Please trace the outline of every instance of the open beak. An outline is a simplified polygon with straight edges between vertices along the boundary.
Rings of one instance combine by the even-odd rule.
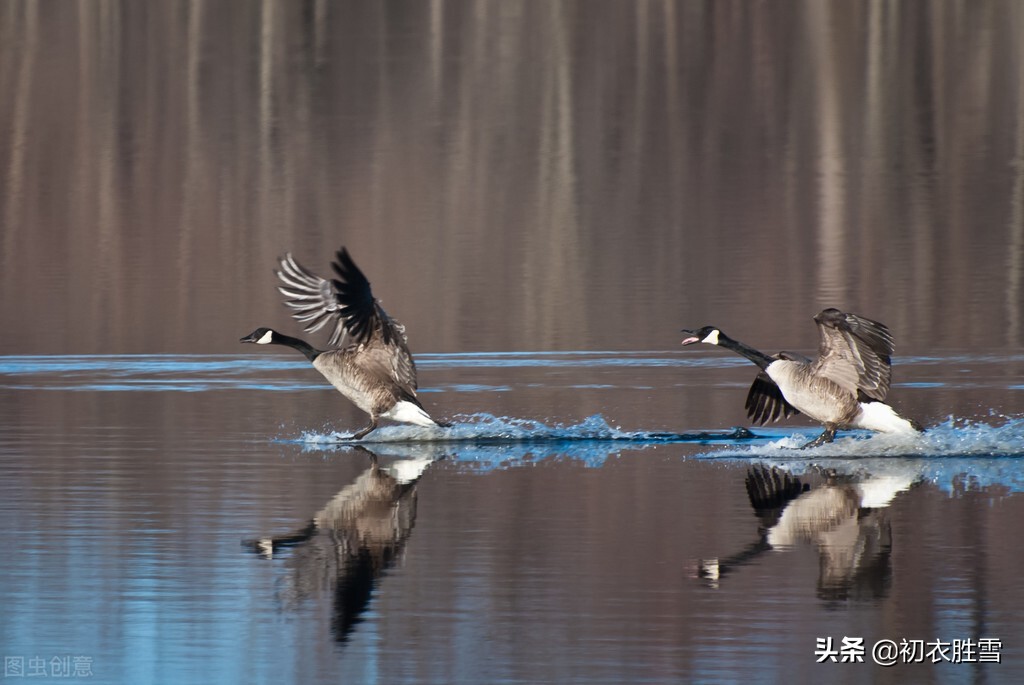
[[[682,340],[681,344],[685,346],[701,342],[700,341],[700,338],[696,336],[694,332],[683,328],[682,332],[688,335]]]
[[[255,331],[244,337],[240,338],[239,342],[244,343],[254,343],[258,340],[256,336]]]

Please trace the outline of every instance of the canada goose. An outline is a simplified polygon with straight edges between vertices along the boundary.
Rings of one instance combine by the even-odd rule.
[[[410,455],[383,467],[373,452],[357,445],[356,449],[369,457],[370,466],[353,481],[339,491],[313,515],[307,525],[293,532],[242,542],[252,551],[270,560],[284,548],[294,550],[284,561],[290,570],[287,584],[283,586],[282,597],[291,603],[327,590],[333,594],[334,608],[331,624],[335,639],[344,643],[368,607],[381,578],[400,558],[415,525],[417,510],[416,484],[435,458]]]
[[[760,522],[758,540],[730,557],[700,560],[698,575],[714,586],[724,577],[739,567],[751,563],[767,551],[790,549],[805,544],[815,545],[819,554],[818,595],[824,599],[844,599],[863,592],[872,597],[883,594],[890,571],[891,529],[886,509],[898,494],[910,488],[920,476],[916,470],[888,475],[861,474],[844,476],[830,469],[820,474],[810,473],[798,477],[779,469],[758,464],[748,470],[745,482],[750,503]]]
[[[745,357],[762,369],[750,389],[746,404],[748,416],[760,425],[800,412],[824,424],[825,430],[819,437],[803,446],[809,447],[831,442],[839,429],[860,428],[889,433],[910,433],[922,430],[915,422],[899,416],[892,407],[884,403],[890,385],[893,339],[886,325],[828,307],[815,317],[820,336],[819,357],[813,361],[788,352],[772,357],[727,336],[718,327],[706,326],[696,331],[684,330],[688,335],[681,344],[707,343],[727,348]]]
[[[350,437],[359,440],[378,427],[380,417],[427,427],[451,425],[432,420],[416,396],[417,385],[415,364],[408,348],[405,327],[389,317],[372,294],[369,282],[345,249],[341,247],[332,266],[338,278],[328,280],[311,273],[299,264],[290,253],[280,260],[280,270],[275,272],[284,284],[277,289],[287,297],[286,305],[294,310],[293,316],[305,325],[306,332],[315,332],[330,322],[334,324],[329,340],[330,350],[319,350],[300,339],[291,337],[265,327],[260,327],[239,341],[245,343],[286,345],[303,353],[316,369],[340,392],[371,417],[369,424]]]

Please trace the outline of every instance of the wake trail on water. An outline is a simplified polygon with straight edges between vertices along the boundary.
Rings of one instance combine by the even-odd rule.
[[[928,480],[949,493],[998,485],[1010,492],[1024,491],[1024,417],[993,417],[992,422],[949,418],[916,436],[877,434],[860,431],[842,433],[835,442],[809,449],[798,449],[818,433],[812,428],[788,428],[708,430],[673,433],[658,431],[627,431],[608,423],[602,415],[593,415],[578,423],[562,424],[482,414],[457,416],[451,428],[427,428],[405,425],[385,425],[359,442],[350,440],[347,434],[330,429],[301,431],[298,437],[279,437],[276,442],[301,445],[303,452],[368,451],[383,458],[447,460],[485,470],[520,467],[551,459],[570,460],[595,469],[624,450],[636,451],[675,444],[697,445],[702,451],[685,454],[685,459],[765,463],[797,473],[813,469],[854,476],[886,477],[910,484]]]
[[[861,457],[921,457],[936,458],[959,457],[1015,458],[1024,457],[1024,417],[996,417],[994,423],[950,417],[941,423],[927,428],[920,434],[888,434],[859,431],[841,432],[835,442],[804,450],[799,448],[819,433],[815,428],[802,428],[780,435],[776,432],[776,439],[753,441],[747,444],[738,443],[727,445],[720,450],[706,452],[700,456],[712,458],[765,458],[794,459],[830,457],[856,458]]]
[[[570,460],[591,468],[599,467],[622,450],[641,450],[661,445],[686,443],[705,444],[723,443],[734,444],[754,438],[745,428],[680,433],[657,431],[628,431],[612,425],[601,415],[593,415],[577,423],[562,423],[497,416],[486,413],[455,416],[451,427],[426,428],[408,425],[385,425],[359,441],[350,440],[349,434],[329,429],[320,431],[305,430],[297,437],[279,438],[278,442],[302,445],[303,452],[319,452],[368,450],[379,457],[448,459],[484,470],[515,467],[551,459]]]
[[[832,443],[805,450],[797,449],[814,435],[813,431],[788,435],[770,441],[753,443],[746,446],[728,445],[720,450],[703,452],[697,458],[765,463],[796,474],[812,470],[875,480],[884,479],[911,484],[929,482],[950,495],[972,491],[1024,492],[1024,417],[994,417],[993,423],[951,417],[918,435],[850,434]]]
[[[309,445],[360,444],[370,448],[376,445],[399,443],[550,443],[585,442],[662,443],[706,443],[715,442],[738,443],[755,437],[745,427],[720,430],[701,430],[682,433],[658,431],[628,431],[612,425],[601,415],[593,415],[576,424],[548,423],[538,420],[497,416],[487,413],[470,414],[455,416],[450,427],[427,428],[403,424],[382,426],[361,440],[353,441],[348,433],[333,430],[319,431],[303,431],[297,439],[286,439],[285,442],[297,442]]]

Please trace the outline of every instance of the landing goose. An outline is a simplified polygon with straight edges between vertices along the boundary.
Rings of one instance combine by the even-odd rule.
[[[893,408],[884,402],[890,386],[893,339],[889,329],[881,323],[828,307],[815,317],[820,336],[819,356],[813,361],[787,352],[773,357],[729,337],[716,327],[706,326],[696,331],[684,330],[688,335],[682,342],[684,346],[699,343],[718,345],[742,355],[762,369],[749,392],[746,405],[750,418],[760,424],[800,412],[825,425],[824,433],[803,447],[817,446],[833,440],[838,429],[860,428],[887,433],[912,433],[922,430],[916,422],[899,416]]]
[[[390,318],[372,294],[369,281],[354,262],[346,249],[341,247],[332,266],[337,278],[328,280],[314,274],[299,264],[290,253],[280,260],[280,270],[275,271],[282,283],[277,289],[287,298],[285,304],[293,310],[293,316],[304,325],[307,332],[313,332],[333,323],[328,343],[332,349],[319,350],[304,341],[265,327],[259,328],[240,340],[245,343],[286,345],[300,351],[337,390],[370,416],[370,423],[350,437],[354,440],[361,439],[378,427],[379,418],[383,418],[429,427],[450,425],[435,421],[426,412],[417,397],[416,367],[408,347],[404,326]]]

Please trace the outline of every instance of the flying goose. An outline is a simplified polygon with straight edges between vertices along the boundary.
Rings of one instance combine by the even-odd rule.
[[[813,361],[788,352],[772,357],[731,338],[714,326],[706,326],[696,331],[684,330],[688,335],[681,345],[704,343],[727,348],[745,357],[762,369],[750,389],[746,404],[749,417],[760,425],[800,412],[825,425],[825,430],[819,437],[803,446],[809,447],[831,442],[839,429],[860,428],[889,433],[910,433],[922,430],[917,423],[900,416],[884,401],[890,387],[893,338],[887,327],[881,323],[829,307],[814,317],[820,336],[819,357]]]
[[[312,364],[337,390],[370,416],[370,423],[350,437],[354,440],[361,439],[377,428],[380,417],[427,427],[451,425],[435,421],[427,414],[416,395],[417,385],[415,364],[408,348],[405,327],[389,317],[372,293],[369,281],[356,265],[346,249],[341,247],[332,266],[338,278],[328,280],[312,273],[299,264],[290,253],[280,260],[280,270],[275,271],[283,284],[277,288],[287,298],[285,304],[294,310],[293,316],[304,325],[307,332],[314,332],[329,324],[333,324],[328,343],[332,349],[320,350],[300,339],[288,336],[266,327],[260,327],[239,341],[245,343],[286,345],[302,352]]]

